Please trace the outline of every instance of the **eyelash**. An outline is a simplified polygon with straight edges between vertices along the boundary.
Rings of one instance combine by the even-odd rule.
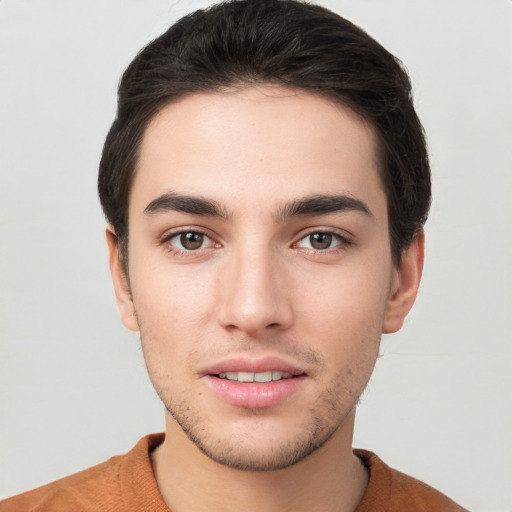
[[[220,247],[221,245],[217,242],[207,233],[199,229],[183,228],[167,234],[161,239],[160,244],[165,247],[168,252],[174,254],[188,256],[196,255],[200,250]],[[316,229],[302,235],[298,241],[292,244],[292,247],[300,249],[317,254],[327,254],[344,250],[355,243],[346,236],[331,230]],[[208,247],[199,247],[196,249],[181,249],[172,244],[171,240],[185,234],[193,234],[202,236],[211,241],[212,246]],[[332,237],[332,241],[337,241],[336,245],[322,249],[316,249],[313,247],[300,247],[299,244],[303,241],[315,235],[327,235]]]
[[[204,231],[197,229],[183,228],[167,234],[161,239],[160,244],[165,247],[168,252],[174,254],[179,255],[190,256],[194,255],[200,251],[198,250],[204,249],[210,247],[200,247],[196,250],[192,250],[182,249],[178,247],[171,243],[171,240],[182,235],[191,234],[200,235],[211,241],[215,245],[221,247],[209,234]]]
[[[354,243],[350,238],[335,231],[327,229],[318,229],[318,228],[303,235],[298,241],[293,244],[294,246],[309,252],[313,252],[316,254],[331,254],[334,252],[343,251]],[[313,247],[300,247],[299,244],[306,240],[315,235],[327,235],[332,237],[332,242],[337,241],[336,245],[322,249],[316,249]]]

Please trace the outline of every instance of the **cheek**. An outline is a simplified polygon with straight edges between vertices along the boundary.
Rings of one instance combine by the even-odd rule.
[[[389,294],[391,277],[390,272],[373,270],[369,264],[360,266],[348,266],[339,271],[329,272],[323,274],[317,273],[314,280],[310,278],[307,286],[297,286],[294,291],[296,299],[296,307],[309,317],[313,314],[318,320],[318,327],[336,325],[340,332],[352,331],[361,332],[376,330],[380,332]]]
[[[133,270],[132,290],[134,306],[140,329],[144,353],[149,365],[170,364],[174,361],[181,361],[182,366],[184,360],[207,333],[210,323],[213,299],[209,283],[190,268],[180,267],[160,266],[160,268],[145,267],[140,274]]]
[[[205,272],[199,272],[194,265],[173,265],[160,256],[153,264],[146,258],[140,268],[131,268],[130,272],[134,304],[137,312],[145,317],[153,318],[164,323],[180,320],[180,323],[186,323],[187,318],[198,318],[204,315],[205,310],[212,299],[212,282],[205,278]]]
[[[295,308],[298,331],[305,333],[305,338],[324,346],[324,352],[330,352],[330,357],[345,365],[348,360],[358,365],[368,361],[372,365],[378,351],[389,291],[390,281],[389,273],[380,268],[379,271],[372,271],[370,266],[344,269],[331,275],[319,276],[306,287],[297,287]]]

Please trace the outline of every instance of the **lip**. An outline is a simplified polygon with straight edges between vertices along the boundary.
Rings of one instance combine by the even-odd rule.
[[[266,408],[278,405],[288,399],[300,389],[304,383],[307,377],[303,375],[277,381],[273,381],[266,383],[257,383],[255,382],[243,383],[220,378],[212,375],[206,375],[204,378],[209,386],[217,396],[223,401],[233,406],[241,408]]]
[[[237,357],[215,363],[202,371],[203,377],[210,388],[221,401],[239,408],[266,408],[278,405],[284,402],[301,389],[307,379],[307,373],[301,368],[278,357],[266,357],[258,359],[252,359]],[[217,377],[218,374],[226,372],[247,372],[258,373],[267,371],[279,371],[291,374],[291,378],[262,383],[254,382],[244,383]]]
[[[201,373],[206,376],[212,376],[227,372],[249,372],[256,373],[270,371],[279,371],[289,373],[295,376],[308,374],[305,369],[286,361],[281,358],[272,356],[267,356],[259,359],[252,359],[241,357],[230,358],[214,364],[204,369]]]

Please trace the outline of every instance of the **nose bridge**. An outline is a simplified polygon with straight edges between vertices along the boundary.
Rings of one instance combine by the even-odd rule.
[[[263,329],[270,328],[286,329],[291,321],[291,306],[286,295],[279,255],[273,248],[271,244],[266,244],[261,241],[254,240],[233,248],[225,262],[220,285],[221,292],[219,314],[219,319],[223,326],[233,329],[237,329],[252,335]]]

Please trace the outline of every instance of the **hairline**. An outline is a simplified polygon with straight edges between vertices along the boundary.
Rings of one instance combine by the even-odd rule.
[[[390,212],[390,194],[386,183],[385,156],[385,138],[371,117],[362,113],[347,99],[341,94],[337,94],[331,90],[326,89],[301,87],[284,83],[280,80],[246,79],[239,77],[229,83],[207,86],[200,86],[177,94],[162,103],[146,119],[142,119],[138,126],[140,131],[131,172],[129,176],[129,185],[125,203],[125,222],[124,231],[118,239],[118,247],[122,268],[128,278],[129,264],[128,250],[129,238],[129,211],[130,199],[138,169],[142,145],[149,126],[164,109],[174,104],[196,95],[232,94],[252,88],[262,87],[286,90],[304,93],[325,99],[335,108],[340,108],[354,115],[369,128],[373,136],[373,154],[381,186],[386,198],[388,225],[388,233],[393,263],[398,266],[400,262],[400,255],[395,255],[393,239],[391,231]]]

